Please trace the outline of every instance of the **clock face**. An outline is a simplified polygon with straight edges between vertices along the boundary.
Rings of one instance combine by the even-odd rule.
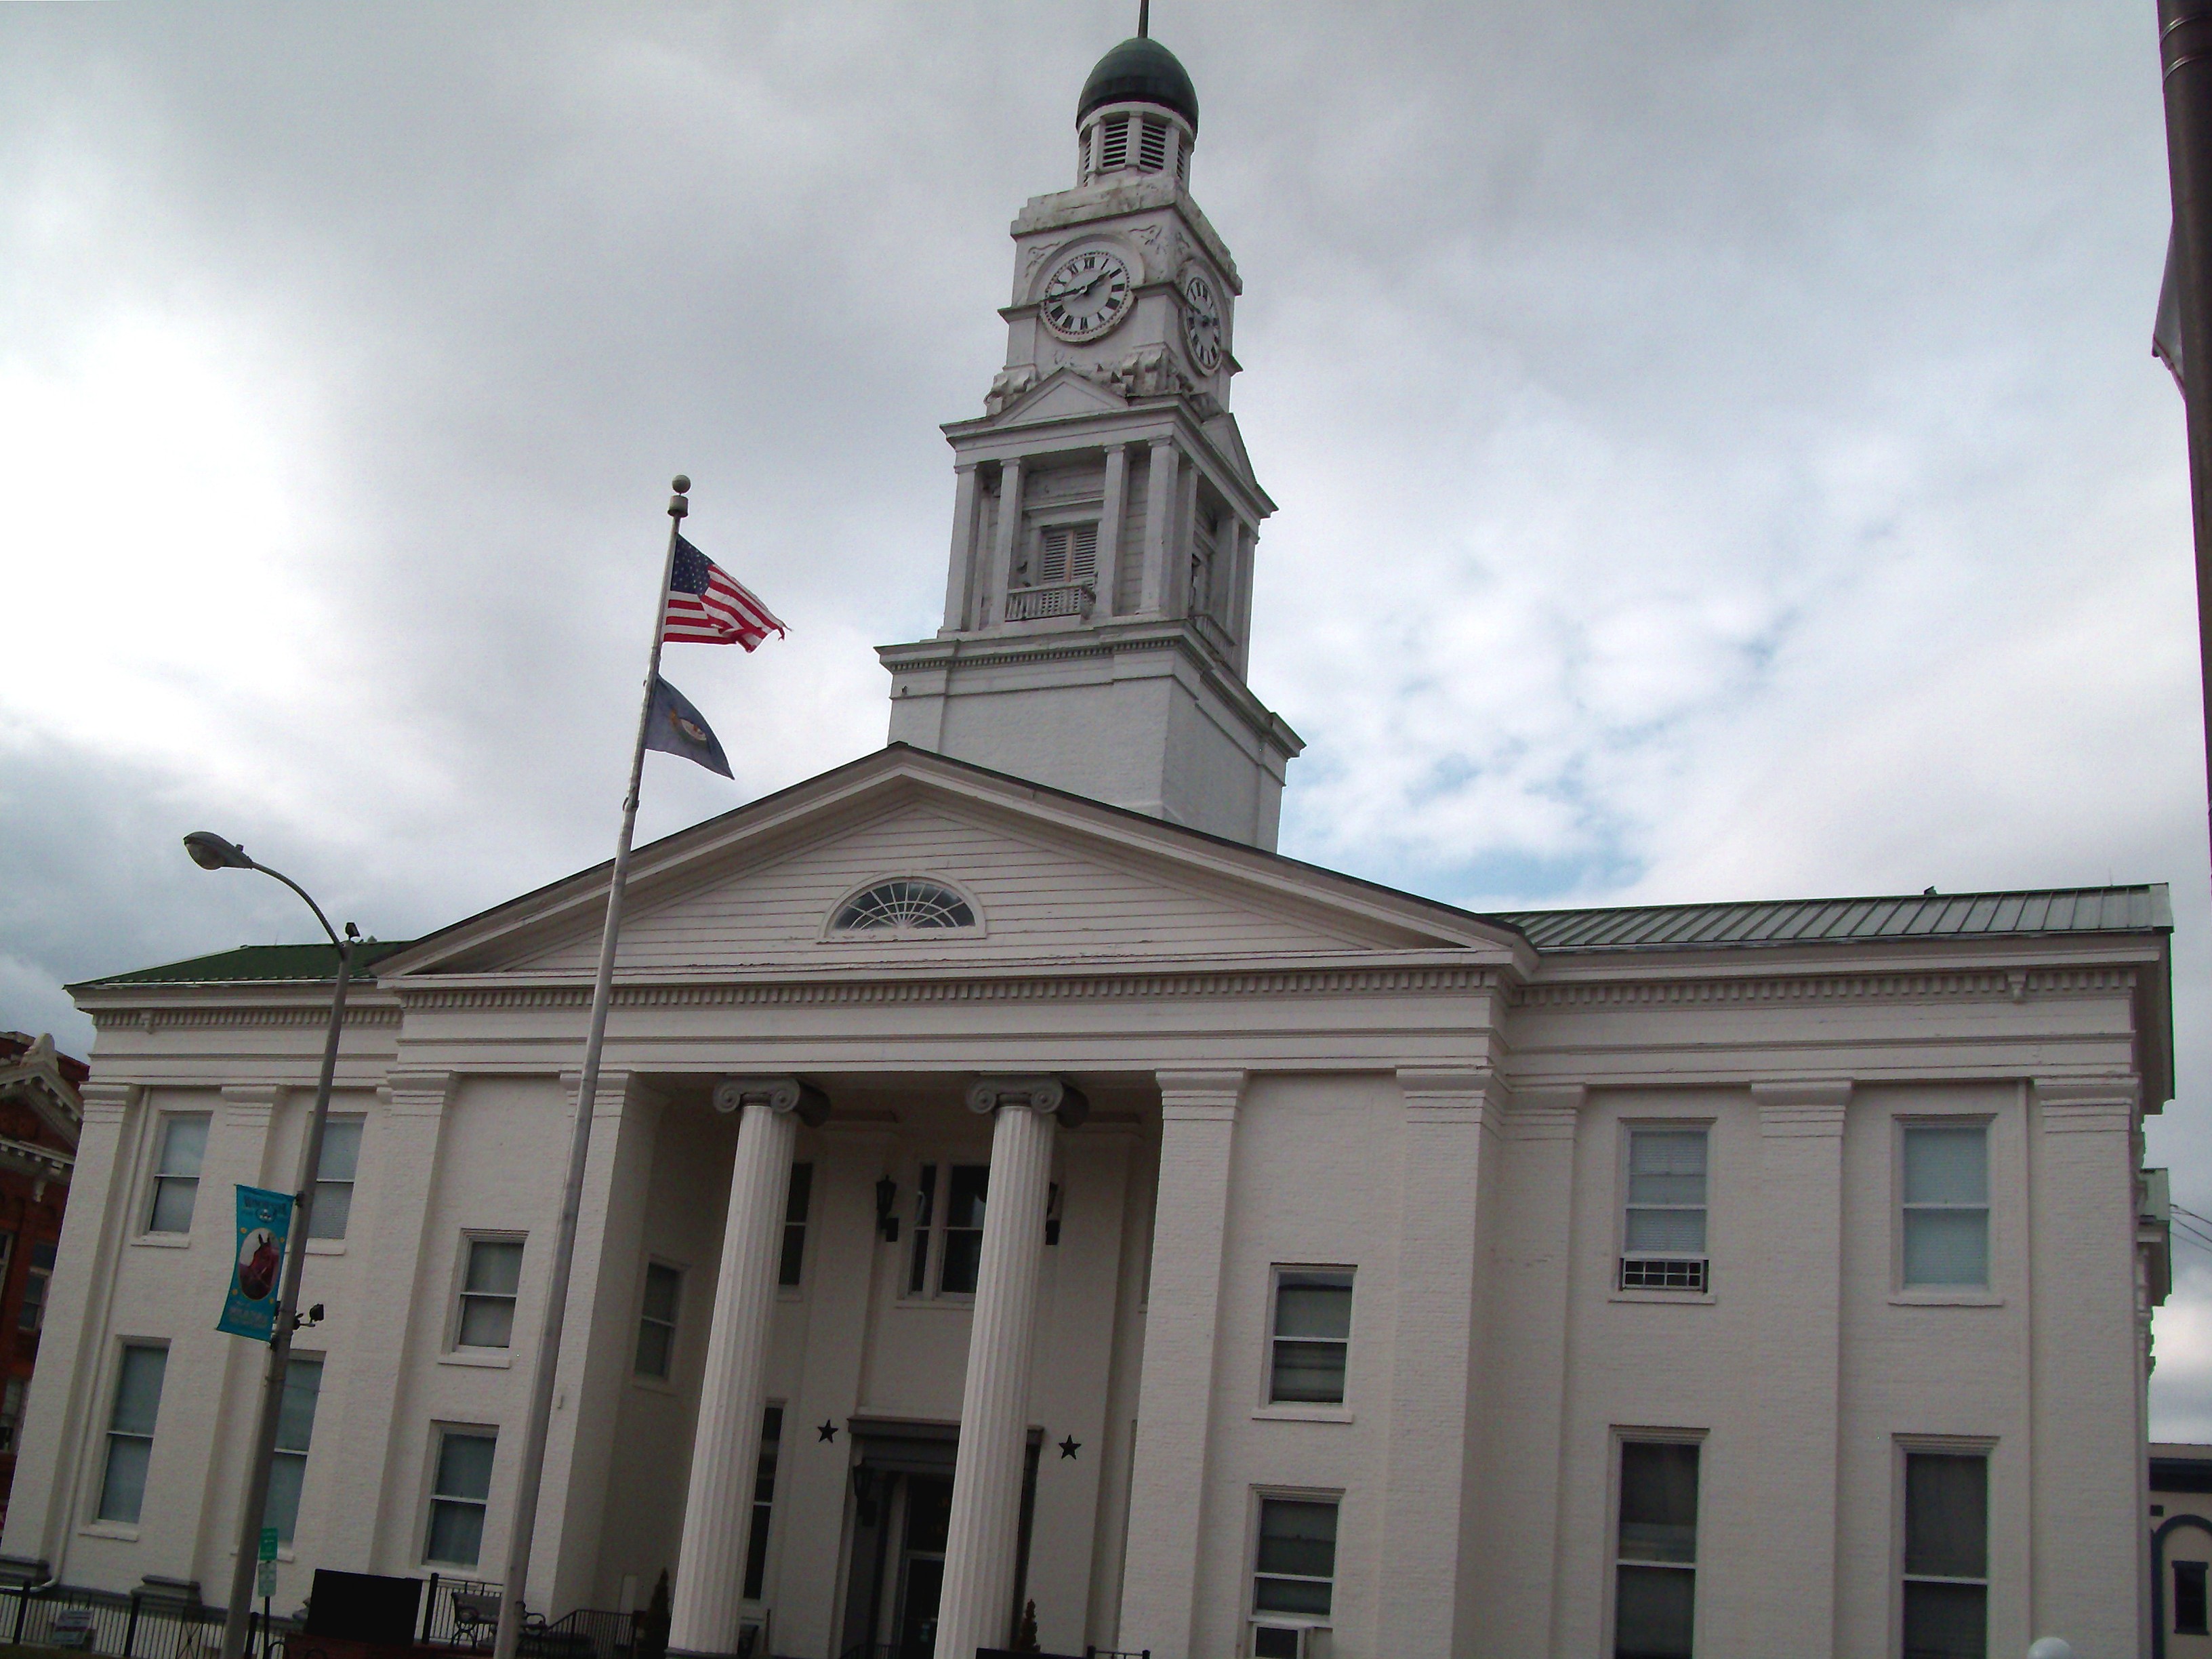
[[[1090,248],[1068,256],[1050,275],[1040,301],[1040,312],[1049,329],[1062,338],[1078,342],[1097,337],[1110,330],[1129,312],[1133,296],[1129,269],[1118,255],[1105,248]]]
[[[1183,283],[1185,332],[1190,353],[1195,365],[1204,373],[1210,374],[1218,368],[1222,356],[1222,320],[1220,308],[1210,281],[1201,273],[1192,272]]]

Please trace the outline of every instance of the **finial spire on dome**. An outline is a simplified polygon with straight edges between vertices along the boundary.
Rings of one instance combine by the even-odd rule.
[[[1137,38],[1145,39],[1149,37],[1149,9],[1150,0],[1139,0],[1139,8],[1137,31]]]

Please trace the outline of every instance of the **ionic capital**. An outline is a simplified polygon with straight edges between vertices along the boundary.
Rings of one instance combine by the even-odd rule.
[[[823,1091],[793,1076],[771,1077],[727,1077],[717,1081],[711,1097],[715,1110],[726,1114],[738,1114],[749,1104],[762,1105],[778,1114],[795,1114],[808,1127],[818,1127],[830,1117],[830,1102]]]
[[[965,1101],[970,1111],[988,1115],[1002,1108],[1024,1109],[1055,1116],[1063,1127],[1072,1129],[1080,1126],[1089,1113],[1089,1102],[1080,1091],[1060,1077],[1048,1075],[983,1077],[970,1085]]]

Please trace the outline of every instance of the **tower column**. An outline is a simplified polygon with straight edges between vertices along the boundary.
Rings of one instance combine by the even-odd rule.
[[[983,1236],[963,1397],[960,1434],[946,1543],[936,1645],[940,1656],[973,1656],[978,1646],[1003,1646],[1009,1636],[1018,1550],[1030,1362],[1056,1119],[1080,1121],[1084,1097],[1054,1077],[984,1078],[969,1091],[969,1109],[994,1117]]]
[[[1147,478],[1147,508],[1139,612],[1154,615],[1164,610],[1173,579],[1169,568],[1170,550],[1175,545],[1171,527],[1176,496],[1178,456],[1172,437],[1152,440]]]
[[[827,1114],[827,1103],[818,1091],[791,1078],[726,1079],[714,1091],[715,1108],[741,1115],[695,1436],[671,1611],[670,1649],[696,1653],[731,1654],[738,1649],[744,1563],[764,1410],[769,1339],[785,1206],[799,1122],[819,1123]]]
[[[1009,592],[1022,519],[1024,460],[1018,457],[1002,462],[994,542],[989,578],[986,583],[976,624],[980,628],[988,628],[1005,620],[1005,599]]]
[[[1109,618],[1115,613],[1119,580],[1120,552],[1125,519],[1129,445],[1118,443],[1107,446],[1102,510],[1098,535],[1097,579],[1098,590],[1092,613],[1097,618]]]
[[[973,461],[956,464],[956,498],[944,627],[946,631],[958,632],[969,627],[976,571],[975,510],[977,490],[976,465]]]

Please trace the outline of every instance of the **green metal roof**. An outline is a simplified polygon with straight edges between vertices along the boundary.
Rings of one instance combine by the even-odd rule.
[[[2173,921],[2165,884],[2001,892],[1595,908],[1495,914],[1492,918],[1521,932],[1540,952],[1850,943],[1905,939],[1954,939],[1985,936],[2171,931]]]
[[[138,985],[201,985],[250,982],[329,982],[337,979],[337,948],[327,944],[242,946],[222,952],[82,982],[70,990]],[[362,941],[355,950],[354,974],[364,978],[374,963],[405,948],[411,941]]]

